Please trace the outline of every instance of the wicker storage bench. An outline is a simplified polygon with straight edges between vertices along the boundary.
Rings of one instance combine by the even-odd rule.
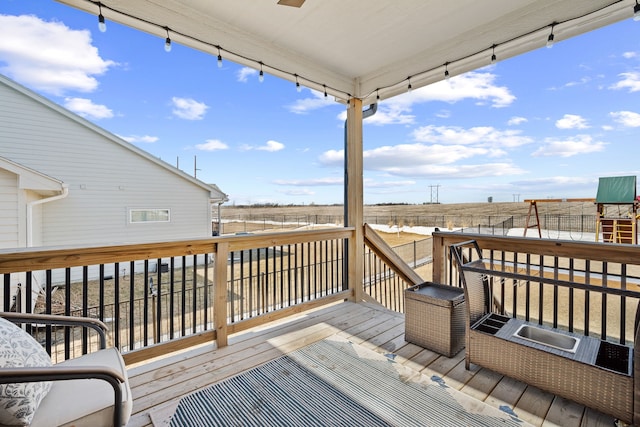
[[[640,385],[634,380],[634,371],[640,368],[640,321],[640,305],[637,310],[633,345],[623,345],[531,322],[494,312],[494,300],[489,283],[490,277],[501,272],[486,268],[479,248],[475,240],[452,245],[451,253],[456,262],[464,288],[467,309],[465,313],[466,341],[465,365],[468,370],[471,363],[484,367],[613,416],[628,423],[640,426]],[[462,249],[471,245],[476,251],[476,260],[468,261]],[[541,280],[539,276],[531,280]],[[521,332],[526,327],[527,333]]]
[[[405,289],[405,340],[446,356],[451,357],[459,352],[464,346],[465,338],[465,320],[464,297],[463,289],[428,282]]]
[[[498,325],[502,316],[491,314],[472,326],[469,331],[468,361],[545,390],[629,422],[633,420],[634,404],[633,351],[630,347],[562,331],[562,335],[579,337],[580,341],[575,353],[559,350],[549,346],[530,342],[514,336],[514,332],[522,325],[529,324],[519,319],[505,319],[503,326]],[[535,328],[556,332],[558,330],[535,324]]]

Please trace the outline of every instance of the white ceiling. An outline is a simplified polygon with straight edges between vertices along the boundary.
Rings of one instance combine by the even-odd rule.
[[[367,102],[375,100],[377,94],[383,99],[407,91],[409,80],[414,89],[443,79],[445,67],[454,75],[488,65],[493,51],[500,60],[544,46],[552,28],[556,42],[632,16],[635,0],[307,0],[300,8],[278,5],[278,0],[102,0],[102,12],[107,21],[116,21],[159,36],[163,40],[167,37],[166,26],[172,41],[217,55],[219,46],[222,58],[259,69],[262,65],[263,71],[295,82],[297,74],[300,84],[323,91],[342,100],[355,96]],[[93,14],[98,15],[98,2],[90,0],[57,0]]]

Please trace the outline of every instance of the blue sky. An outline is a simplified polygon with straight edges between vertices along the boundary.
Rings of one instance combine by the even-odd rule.
[[[0,0],[0,72],[193,176],[197,158],[197,179],[216,184],[230,197],[230,204],[276,203],[281,204],[342,204],[343,150],[345,107],[306,88],[297,93],[295,84],[267,75],[261,84],[256,71],[225,61],[219,69],[215,57],[174,43],[170,53],[164,51],[164,40],[108,21],[106,33],[98,30],[97,17],[48,0]],[[528,199],[595,197],[599,176],[638,175],[640,168],[640,22],[629,20],[541,49],[381,102],[377,114],[364,122],[364,203],[445,203],[484,202],[491,196],[496,203]]]

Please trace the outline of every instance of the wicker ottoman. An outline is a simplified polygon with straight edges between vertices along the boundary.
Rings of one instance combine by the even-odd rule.
[[[449,357],[455,356],[465,345],[465,313],[464,290],[460,288],[428,282],[405,289],[405,340]]]

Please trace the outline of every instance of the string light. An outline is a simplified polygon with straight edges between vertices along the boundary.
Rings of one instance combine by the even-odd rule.
[[[492,53],[491,60],[491,64],[495,64],[497,62],[497,58],[495,52],[496,45],[494,44],[492,47]]]
[[[301,92],[302,88],[300,84],[298,79],[298,75],[296,74],[295,73],[296,86],[296,90],[299,94]]]
[[[260,63],[259,82],[262,83],[264,81],[264,77],[263,66],[262,62],[260,62]]]
[[[105,19],[102,13],[102,6],[100,2],[98,4],[99,9],[99,13],[98,20],[99,21],[98,26],[100,32],[106,32],[106,26]]]
[[[640,21],[640,5],[638,2],[638,0],[636,0],[636,4],[634,7],[634,15],[633,19],[636,21]]]
[[[102,6],[117,15],[120,15],[157,28],[166,30],[167,36],[165,43],[165,49],[168,53],[171,49],[171,41],[169,33],[169,28],[148,20],[103,4],[99,1],[93,0],[84,0],[99,7],[100,11],[98,18],[100,29],[102,22]],[[237,52],[223,49],[219,46],[185,33],[171,31],[190,41],[205,45],[218,50],[218,66],[221,67],[222,57],[221,52],[223,51],[240,60],[255,64],[260,64],[262,74],[263,63]],[[613,5],[606,5],[597,10],[569,18],[562,21],[551,24],[551,33],[548,37],[547,42],[548,46],[552,45],[555,37],[553,33],[554,25],[571,23],[607,9]],[[544,30],[545,26],[530,31],[503,42],[502,44],[508,44]],[[282,74],[294,77],[298,83],[298,76],[284,69],[269,65],[271,69]],[[351,93],[332,87],[328,87],[333,91],[340,94],[340,97],[347,100],[352,97]],[[304,81],[307,81],[310,87],[316,86],[321,86],[324,88],[325,96],[327,96],[327,86],[306,77]],[[640,21],[640,5],[639,0],[635,0],[634,13],[634,20]],[[454,62],[461,61],[482,53],[486,48],[459,58],[456,58]],[[435,67],[418,72],[414,76],[425,76],[436,71],[438,67]],[[389,89],[403,82],[400,81],[375,90],[377,96],[380,89]],[[445,79],[449,77],[449,72],[447,66],[450,62],[445,63]],[[373,91],[369,93],[360,95],[363,100],[373,95]],[[492,61],[495,54],[495,47],[500,46],[495,44],[492,47]],[[411,83],[409,77],[408,89],[411,90]]]
[[[553,34],[554,26],[556,24],[552,24],[551,27],[551,32],[548,37],[546,45],[547,48],[552,48],[554,44],[554,32]]]
[[[167,36],[165,42],[164,49],[166,52],[170,52],[172,48],[171,44],[171,40],[169,34],[169,28],[167,27],[165,27],[166,33],[167,31]]]
[[[412,91],[411,77],[409,77],[407,78],[408,82],[407,91],[410,92]]]
[[[448,70],[448,66],[449,64],[448,62],[444,64],[445,66],[444,76],[445,80],[448,80],[450,78],[450,74]]]

